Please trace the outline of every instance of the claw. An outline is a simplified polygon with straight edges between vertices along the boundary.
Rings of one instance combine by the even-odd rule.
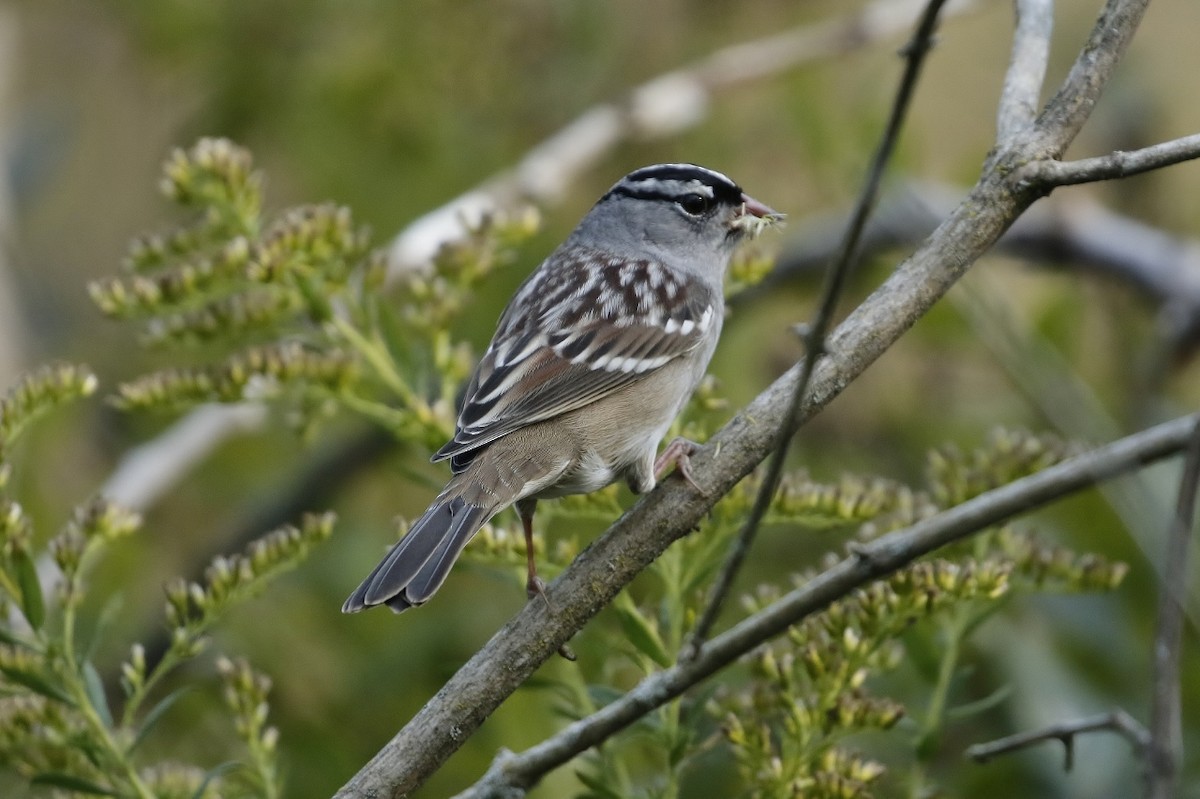
[[[694,478],[691,468],[690,457],[700,446],[696,443],[681,437],[677,437],[670,442],[654,463],[654,473],[656,479],[660,479],[670,466],[674,466],[677,473],[698,493],[703,496],[707,496],[708,492],[699,485]]]
[[[528,576],[526,588],[527,597],[532,600],[536,597],[540,597],[546,604],[548,610],[553,611],[553,607],[551,604],[546,591],[546,584],[537,574],[532,574]]]

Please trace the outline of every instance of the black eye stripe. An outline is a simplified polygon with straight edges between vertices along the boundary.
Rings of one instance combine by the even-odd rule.
[[[683,203],[687,198],[695,196],[704,197],[698,191],[669,192],[649,187],[636,187],[623,184],[617,185],[606,194],[603,199],[616,195],[649,200],[657,200],[675,203]],[[719,202],[730,205],[739,205],[741,201],[741,194],[739,191],[735,198],[728,198],[718,194],[710,200],[710,204]]]

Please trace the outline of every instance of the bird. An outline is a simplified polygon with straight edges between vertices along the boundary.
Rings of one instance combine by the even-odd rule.
[[[571,234],[520,285],[500,317],[494,335],[465,389],[453,438],[432,456],[432,462],[449,461],[452,475],[444,489],[343,604],[346,614],[383,604],[398,613],[427,602],[442,585],[456,559],[477,531],[502,509],[514,505],[523,525],[527,557],[527,594],[545,596],[545,585],[537,575],[532,538],[534,513],[539,500],[595,491],[623,479],[634,493],[648,493],[672,466],[698,492],[687,458],[696,445],[676,438],[656,457],[659,444],[705,374],[718,341],[724,315],[723,278],[738,243],[784,216],[746,194],[739,185],[718,171],[692,164],[670,163],[639,168],[619,180],[588,211]]]

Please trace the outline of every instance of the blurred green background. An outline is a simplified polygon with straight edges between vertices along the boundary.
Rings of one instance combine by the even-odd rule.
[[[349,205],[383,243],[412,219],[473,187],[595,104],[725,45],[852,13],[862,2],[744,0],[435,2],[232,0],[25,1],[0,5],[0,128],[7,165],[0,272],[0,385],[10,385],[18,369],[52,359],[86,361],[110,387],[172,357],[139,349],[129,328],[104,320],[86,298],[86,281],[114,272],[130,237],[173,220],[155,189],[163,157],[203,135],[228,136],[249,147],[269,177],[269,205],[329,200]],[[398,618],[382,612],[343,617],[338,605],[392,539],[391,517],[420,513],[443,474],[404,448],[336,489],[329,503],[342,517],[334,539],[266,595],[234,615],[213,649],[240,652],[275,678],[272,715],[282,732],[291,797],[328,796],[357,770],[525,600],[516,582],[472,566],[460,567],[430,606]],[[972,742],[1121,706],[1145,718],[1157,567],[1134,542],[1160,540],[1157,519],[1132,535],[1098,493],[1060,504],[1035,518],[1048,537],[1130,561],[1132,575],[1115,595],[1036,599],[1017,603],[982,631],[974,658],[979,696],[1009,683],[1013,697],[943,746],[934,773],[953,796],[1120,795],[1136,786],[1136,763],[1114,735],[1080,740],[1073,774],[1064,774],[1054,746],[977,767],[960,756]],[[899,75],[899,36],[719,95],[701,123],[677,136],[624,144],[587,170],[558,207],[545,209],[545,229],[475,302],[466,331],[481,346],[511,289],[610,184],[633,167],[663,161],[695,161],[727,172],[756,197],[791,215],[793,236],[807,217],[844,209],[856,193]],[[821,478],[848,471],[919,482],[926,449],[950,441],[971,448],[998,424],[1052,430],[1053,423],[981,338],[969,302],[942,304],[800,435],[793,459]],[[1142,365],[1155,349],[1155,309],[1116,281],[989,257],[966,279],[967,289],[1007,310],[1012,327],[1062,356],[1059,372],[1086,380],[1123,431],[1197,405],[1196,365],[1175,363],[1167,381],[1145,397]],[[120,592],[124,608],[100,663],[113,670],[133,640],[150,638],[161,626],[161,586],[172,574],[190,574],[346,432],[335,428],[312,442],[298,441],[280,421],[266,433],[228,443],[148,514],[146,529],[95,575],[99,590]],[[995,105],[1011,38],[1010,3],[992,2],[946,23],[926,69],[896,162],[894,175],[962,186],[972,183],[994,136]],[[1195,103],[1200,6],[1187,0],[1155,3],[1120,73],[1071,153],[1082,157],[1200,131],[1200,104]],[[65,520],[72,505],[97,489],[123,454],[172,420],[122,416],[96,400],[43,424],[18,451],[18,493],[46,535]],[[789,325],[808,317],[818,286],[813,278],[736,308],[713,366],[735,408],[752,397],[801,354]],[[1200,237],[1200,167],[1185,165],[1119,183],[1069,189],[1183,237]],[[522,750],[558,726],[546,693],[530,688],[515,695],[419,794],[441,797],[474,781],[498,747]],[[212,764],[222,759],[220,719],[205,712],[217,689],[185,698],[156,744]],[[759,542],[741,587],[813,565],[817,546],[772,529]],[[1064,76],[1100,5],[1093,0],[1059,2],[1050,83]],[[1193,782],[1200,736],[1200,665],[1191,626],[1186,653],[1185,716]],[[877,257],[857,275],[844,307],[865,295],[903,254]],[[544,670],[591,669],[605,656],[585,630],[575,643],[581,663],[551,662]],[[719,759],[688,785],[688,796],[727,796]],[[545,781],[538,796],[570,795],[580,787],[564,768]],[[1145,481],[1170,501],[1174,467],[1151,471]]]

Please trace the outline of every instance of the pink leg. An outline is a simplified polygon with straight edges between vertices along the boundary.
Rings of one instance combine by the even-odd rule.
[[[538,595],[550,606],[549,600],[546,594],[546,586],[543,580],[537,575],[533,535],[533,517],[537,503],[537,499],[524,499],[515,504],[522,522],[526,546],[527,566],[527,596],[531,599]]]
[[[654,463],[654,473],[656,479],[661,479],[662,475],[672,466],[695,491],[702,495],[707,495],[706,491],[698,485],[693,476],[690,463],[690,455],[699,447],[696,443],[681,437],[676,437],[667,446]]]

